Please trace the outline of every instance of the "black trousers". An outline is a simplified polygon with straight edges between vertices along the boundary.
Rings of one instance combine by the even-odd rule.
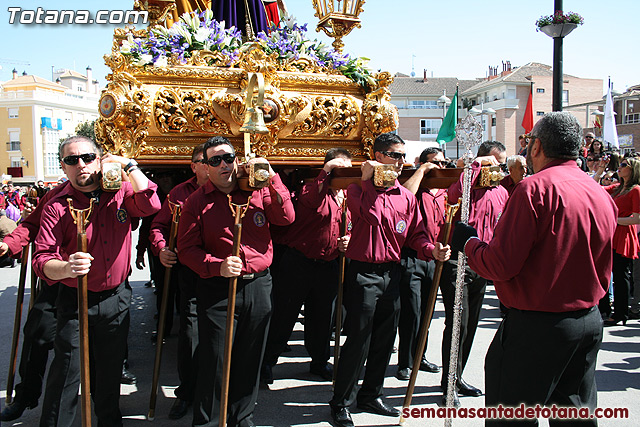
[[[591,309],[564,313],[531,312],[510,309],[503,320],[487,352],[485,363],[485,375],[486,389],[485,406],[490,407],[500,405],[514,407],[523,403],[527,406],[555,404],[562,407],[587,407],[593,410],[597,405],[597,390],[595,380],[596,359],[602,340],[602,321],[597,307]],[[519,421],[507,420],[485,420],[487,426],[518,425],[537,425],[537,419]],[[596,419],[566,421],[549,419],[549,425],[597,425]]]
[[[614,251],[613,256],[613,267],[612,271],[613,279],[613,291],[614,297],[612,317],[616,320],[623,320],[628,318],[629,312],[629,302],[631,283],[631,270],[633,262],[632,258],[627,258],[619,254]]]
[[[165,337],[169,335],[173,327],[175,308],[179,308],[179,278],[176,267],[171,269],[171,279],[169,283],[170,289],[169,289],[167,310],[165,317]],[[149,251],[151,277],[155,284],[156,306],[159,321],[159,315],[160,315],[162,300],[166,267],[161,264],[159,257],[154,255]]]
[[[312,360],[311,366],[324,367],[330,358],[330,344],[332,325],[332,316],[333,302],[337,294],[338,266],[336,260],[328,262],[320,260],[309,259],[296,249],[289,248],[284,254],[280,262],[279,284],[273,293],[273,311],[265,353],[264,363],[273,366],[282,352],[293,330],[303,303],[305,308],[304,337],[305,347]]]
[[[257,399],[259,375],[272,308],[271,297],[272,280],[268,270],[265,275],[248,280],[239,278],[237,285],[229,391],[228,397],[227,426],[245,426],[250,424]],[[197,282],[197,300],[199,343],[199,366],[193,410],[194,414],[193,425],[214,427],[219,425],[220,399],[221,392],[228,295],[229,279],[220,277],[208,279],[199,278]]]
[[[433,285],[432,281],[435,267],[435,261],[426,262],[404,251],[401,259],[402,273],[399,291],[401,307],[398,331],[399,336],[398,357],[398,369],[412,368],[418,344],[418,336],[420,328],[424,320],[423,315],[426,311],[427,301],[430,290]]]
[[[91,387],[91,393],[99,427],[122,427],[122,417],[119,409],[120,381],[126,350],[127,338],[130,320],[129,308],[131,299],[131,289],[126,281],[113,290],[98,293],[88,292],[88,315]],[[76,415],[80,382],[80,355],[78,329],[77,290],[60,284],[60,290],[57,302],[57,327],[54,347],[55,355],[49,371],[40,422],[40,426],[72,426]]]
[[[400,306],[399,295],[399,285],[401,270],[400,263],[374,264],[351,260],[346,274],[345,305],[347,313],[344,328],[347,338],[341,350],[333,397],[329,403],[333,408],[348,407],[353,403],[357,395],[358,402],[367,403],[381,396],[386,369],[389,364],[397,329]],[[356,386],[366,360],[366,369],[361,388],[358,393]]]
[[[487,280],[481,277],[467,266],[465,270],[465,277],[463,295],[458,356],[456,378],[460,379],[470,353],[477,328],[486,286]],[[455,289],[457,270],[457,260],[448,260],[444,265],[440,285],[445,311],[445,326],[442,344],[442,370],[441,385],[444,391],[447,388],[450,359],[454,309]]]
[[[56,331],[56,301],[60,287],[58,283],[49,286],[43,283],[41,287],[33,306],[28,313],[23,330],[23,343],[20,361],[18,369],[21,381],[15,388],[15,400],[26,403],[30,407],[36,407],[42,392],[42,388],[49,352],[53,348]]]
[[[197,375],[198,375],[198,347],[199,343],[198,332],[196,285],[198,278],[197,274],[187,267],[179,264],[175,267],[178,278],[179,291],[179,316],[180,322],[178,335],[177,366],[180,382],[175,394],[179,399],[192,402],[194,398]]]

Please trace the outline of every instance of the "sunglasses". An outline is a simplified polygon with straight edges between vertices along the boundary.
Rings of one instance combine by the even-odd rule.
[[[405,153],[397,152],[381,151],[382,154],[386,156],[394,159],[397,160],[405,159],[406,154]]]
[[[447,161],[429,161],[429,163],[435,164],[441,166],[445,166],[447,165]]]
[[[98,154],[94,153],[85,153],[87,154],[76,155],[72,155],[62,158],[62,161],[66,164],[72,166],[77,165],[80,159],[86,164],[89,164],[96,160]]]
[[[594,139],[594,137],[590,136],[585,136],[585,139]]]
[[[223,160],[228,164],[232,164],[235,160],[236,156],[233,154],[228,153],[220,156],[213,156],[206,161],[206,162],[209,166],[216,167],[220,165]]]
[[[620,168],[628,167],[629,165],[630,164],[624,162],[620,164]]]

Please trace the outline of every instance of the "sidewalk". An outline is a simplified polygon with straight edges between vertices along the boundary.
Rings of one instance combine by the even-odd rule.
[[[152,288],[143,287],[149,276],[148,271],[139,271],[134,268],[131,280],[133,289],[131,329],[129,338],[131,371],[138,376],[137,386],[122,386],[120,406],[125,419],[124,426],[191,426],[191,413],[181,420],[168,420],[167,415],[173,401],[173,391],[178,384],[176,367],[177,319],[164,347],[155,421],[146,421],[148,409],[155,348],[150,339],[151,332],[155,330],[155,298]],[[329,426],[330,415],[328,402],[331,397],[331,383],[319,381],[308,373],[309,360],[304,349],[302,327],[298,322],[290,343],[292,351],[284,354],[279,363],[273,370],[275,381],[268,389],[261,387],[254,419],[258,426]],[[605,337],[599,354],[597,375],[599,407],[604,408],[630,408],[630,419],[601,419],[599,426],[637,426],[640,418],[640,321],[634,320],[623,326],[605,328]],[[0,322],[4,327],[0,329],[0,404],[4,407],[19,267],[0,269]],[[474,346],[464,376],[466,382],[484,389],[484,355],[500,322],[498,301],[493,289],[488,287]],[[441,399],[440,374],[419,372],[411,408],[437,408]],[[439,299],[432,323],[427,354],[429,361],[441,364],[440,347],[444,322],[444,311]],[[395,379],[397,357],[394,353],[387,374],[384,392],[389,403],[401,408],[408,382]],[[356,426],[382,426],[397,425],[398,419],[362,413],[354,407],[353,416]],[[2,426],[37,426],[40,414],[40,407],[27,411],[20,419]],[[443,420],[407,419],[405,426],[445,425]],[[462,407],[479,408],[484,406],[484,399],[461,396]],[[453,426],[483,426],[483,419],[456,419]],[[29,295],[27,288],[24,305],[23,324],[26,317]],[[79,416],[75,425],[80,427]],[[544,419],[539,425],[546,426]]]

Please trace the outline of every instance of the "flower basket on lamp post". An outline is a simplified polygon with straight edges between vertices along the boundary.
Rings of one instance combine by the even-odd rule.
[[[570,23],[565,23],[561,24],[549,24],[538,29],[547,35],[552,38],[556,38],[558,37],[562,38],[566,36],[570,33],[576,28],[577,28],[578,24]]]

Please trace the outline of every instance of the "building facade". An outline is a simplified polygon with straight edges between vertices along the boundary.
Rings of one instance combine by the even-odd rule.
[[[19,77],[14,69],[13,79],[0,84],[0,133],[6,140],[5,155],[0,156],[0,171],[5,179],[11,179],[17,183],[31,183],[41,179],[48,182],[56,181],[63,173],[59,166],[57,151],[60,139],[73,134],[78,124],[98,118],[98,93],[97,83],[90,78],[78,79],[79,73],[74,72],[67,76],[62,71],[55,83],[40,77],[24,73]],[[84,86],[77,85],[79,80],[83,82]]]

